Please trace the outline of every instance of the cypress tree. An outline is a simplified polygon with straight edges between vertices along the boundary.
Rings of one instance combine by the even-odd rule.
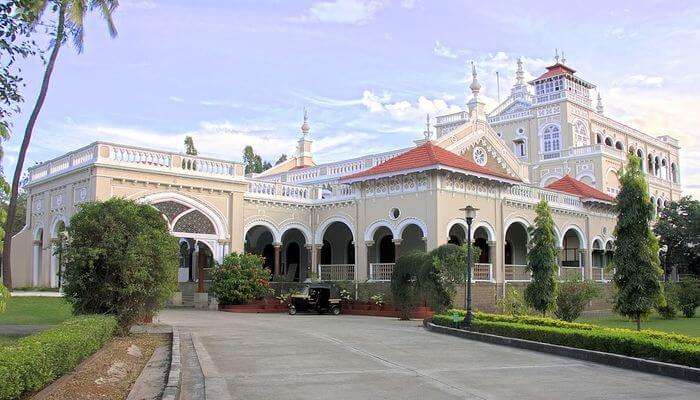
[[[535,227],[532,232],[531,249],[527,257],[527,269],[532,272],[532,279],[525,290],[525,301],[531,307],[545,315],[547,310],[553,306],[556,300],[557,281],[556,276],[558,269],[556,258],[557,254],[556,245],[556,237],[554,229],[554,224],[548,204],[543,200],[538,203],[536,210]]]
[[[638,331],[641,327],[641,319],[649,313],[657,302],[663,302],[663,291],[660,281],[662,274],[658,255],[659,247],[657,239],[651,231],[651,222],[653,218],[653,208],[649,196],[647,183],[641,170],[638,156],[631,155],[628,164],[620,173],[620,190],[615,208],[618,215],[616,228],[614,232],[616,239],[612,263],[615,270],[613,281],[617,289],[614,301],[614,310],[620,314],[636,321]]]

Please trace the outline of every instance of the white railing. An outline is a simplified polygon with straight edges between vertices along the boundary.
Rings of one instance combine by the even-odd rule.
[[[229,179],[243,179],[243,164],[203,157],[194,157],[172,152],[167,152],[102,142],[95,142],[90,145],[57,158],[43,163],[29,169],[29,175],[30,183],[42,179],[66,172],[78,167],[94,163],[98,164],[129,167],[151,171],[170,172],[187,175],[202,176],[210,176]]]
[[[319,278],[323,281],[350,281],[354,280],[355,274],[355,264],[318,264],[318,274]]]
[[[311,186],[304,186],[285,184],[277,182],[273,182],[254,180],[248,180],[248,187],[246,195],[250,197],[254,197],[300,200],[312,200],[317,198],[318,190]]]
[[[529,118],[533,115],[531,110],[525,110],[501,115],[495,115],[491,117],[488,117],[488,122],[492,124],[525,118]]]
[[[559,100],[565,97],[563,91],[557,91],[557,92],[541,94],[535,95],[534,100],[535,103],[538,104]]]
[[[505,264],[504,269],[505,281],[510,282],[529,282],[531,279],[531,272],[527,270],[527,265],[523,265]]]
[[[468,111],[460,111],[455,113],[439,116],[436,117],[436,121],[435,126],[439,126],[445,124],[449,124],[468,120]]]
[[[583,279],[584,275],[584,267],[578,267],[564,266],[560,265],[558,275],[563,280],[577,277],[579,279]]]
[[[595,281],[601,282],[605,282],[605,279],[604,268],[600,267],[592,267],[592,279]]]
[[[485,281],[492,282],[493,280],[492,267],[492,263],[475,263],[472,272],[472,279],[475,281]]]
[[[545,189],[521,185],[515,185],[510,187],[506,195],[506,198],[532,203],[536,203],[541,200],[545,200],[552,205],[562,206],[572,208],[578,208],[582,207],[582,203],[579,197]]]
[[[395,263],[369,263],[369,280],[374,281],[390,281],[392,276]]]

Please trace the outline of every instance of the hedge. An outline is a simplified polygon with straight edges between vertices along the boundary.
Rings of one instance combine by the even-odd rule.
[[[663,337],[652,337],[636,331],[617,329],[580,329],[512,322],[491,321],[474,319],[471,327],[472,331],[547,343],[571,347],[617,354],[695,367],[700,367],[700,346],[695,344],[683,343]],[[433,323],[445,326],[452,326],[452,316],[443,314],[433,317]]]
[[[639,331],[621,328],[608,328],[592,324],[569,322],[551,318],[526,315],[520,315],[516,316],[499,314],[491,314],[479,312],[474,312],[474,319],[483,321],[500,322],[507,322],[541,326],[546,326],[575,329],[588,330],[599,330],[611,332],[628,333],[633,333],[639,336],[655,339],[661,339],[686,344],[700,345],[700,338],[696,338],[679,334],[650,330],[643,330]],[[466,311],[457,309],[449,310],[447,314],[451,316],[452,312],[457,312],[460,316],[464,316]]]
[[[72,318],[51,329],[20,339],[14,344],[0,348],[0,400],[18,399],[23,393],[39,390],[57,378],[72,370],[84,359],[99,350],[114,334],[117,324],[116,319],[111,316],[89,315]]]

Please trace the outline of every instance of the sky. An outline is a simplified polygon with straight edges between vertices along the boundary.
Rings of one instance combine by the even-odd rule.
[[[700,140],[696,132],[700,123],[700,1],[592,1],[563,3],[559,1],[507,1],[347,0],[307,1],[121,0],[115,18],[119,37],[110,39],[104,22],[96,14],[87,19],[85,45],[81,55],[68,45],[60,53],[47,98],[32,140],[25,167],[99,140],[181,152],[185,135],[192,135],[200,155],[240,161],[243,147],[250,144],[264,159],[274,162],[282,153],[293,154],[305,106],[308,110],[316,162],[328,162],[407,146],[422,136],[427,112],[432,116],[466,108],[471,61],[475,62],[488,110],[497,104],[496,71],[500,76],[500,98],[505,99],[513,83],[517,57],[523,58],[527,79],[539,75],[553,60],[555,49],[560,49],[579,76],[598,86],[607,115],[656,137],[667,133],[679,139],[682,147],[680,169],[684,193],[700,197]],[[12,118],[14,135],[5,145],[4,172],[9,176],[13,173],[24,127],[38,90],[44,65],[36,58],[24,62],[26,102],[21,113]]]

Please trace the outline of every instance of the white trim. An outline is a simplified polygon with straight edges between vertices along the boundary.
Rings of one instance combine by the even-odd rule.
[[[559,236],[559,247],[563,249],[563,243],[564,237],[568,232],[570,230],[574,230],[577,234],[579,241],[579,249],[588,249],[588,242],[587,238],[582,229],[578,226],[574,224],[567,224],[564,228],[561,232],[563,232]]]
[[[557,180],[563,178],[563,174],[557,173],[549,173],[541,178],[540,181],[540,187],[544,187],[546,186],[545,183],[550,179],[554,178]]]
[[[529,235],[528,228],[533,225],[532,224],[524,218],[519,216],[515,216],[517,217],[509,217],[503,225],[504,226],[503,237],[504,242],[505,244],[506,235],[510,226],[516,223],[521,223],[524,227],[529,241]]]
[[[327,229],[331,224],[335,222],[339,222],[345,224],[351,232],[352,240],[356,242],[355,228],[353,223],[349,219],[344,216],[334,216],[326,219],[320,224],[316,230],[314,240],[315,244],[319,245],[323,245],[323,238]]]
[[[456,225],[460,225],[463,229],[466,237],[468,228],[463,218],[455,218],[448,222],[447,227],[446,233],[446,237],[449,241],[450,236],[450,232],[453,226]]]
[[[495,229],[493,227],[490,223],[484,220],[482,220],[472,226],[472,233],[471,231],[472,238],[470,238],[473,242],[473,238],[474,234],[479,227],[484,228],[487,232],[489,241],[495,241],[496,239]]]
[[[191,197],[175,192],[162,192],[153,194],[146,195],[136,200],[140,203],[151,204],[166,201],[174,201],[198,210],[208,217],[215,227],[216,237],[223,239],[228,239],[228,222],[225,216],[216,208],[199,199]],[[175,220],[169,230],[173,231]],[[190,212],[186,211],[178,216]],[[206,237],[211,237],[211,234]]]
[[[377,229],[381,227],[385,227],[391,231],[393,237],[396,238],[400,237],[400,235],[397,235],[395,229],[389,221],[385,219],[380,219],[373,222],[369,225],[367,227],[364,234],[364,238],[365,242],[370,242],[374,241],[374,235]]]
[[[577,175],[576,180],[581,181],[582,178],[587,177],[591,178],[594,185],[596,183],[596,179],[594,174],[590,171],[584,171]]]
[[[309,227],[304,224],[300,222],[291,222],[283,225],[280,229],[280,242],[282,242],[282,238],[286,232],[292,229],[297,229],[302,232],[305,239],[305,244],[312,244],[313,236]]]
[[[590,244],[590,249],[593,250],[600,250],[605,251],[605,241],[601,236],[597,235],[595,236],[594,236]],[[600,243],[601,248],[599,249],[595,249],[594,246],[595,241],[601,242]]]
[[[262,226],[268,229],[271,233],[273,237],[273,243],[281,243],[281,235],[279,229],[275,226],[273,222],[262,218],[257,218],[247,223],[244,227],[243,238],[245,244],[247,234],[250,230],[256,226]]]
[[[401,238],[404,230],[407,226],[412,225],[416,225],[421,229],[422,233],[422,237],[428,237],[428,229],[427,225],[421,220],[417,218],[413,217],[409,217],[404,219],[400,222],[396,228],[396,232],[399,234],[394,237],[397,238]]]

